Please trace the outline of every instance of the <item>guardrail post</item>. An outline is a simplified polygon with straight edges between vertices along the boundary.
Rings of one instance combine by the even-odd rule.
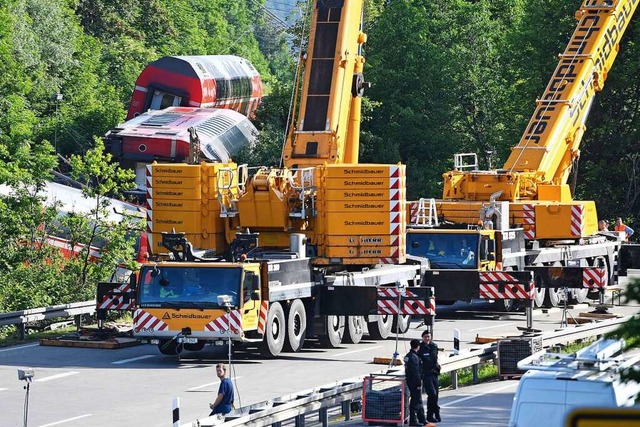
[[[452,389],[457,389],[458,387],[458,371],[456,370],[452,370],[450,376],[451,374],[451,385]]]
[[[74,317],[74,321],[76,328],[76,329],[80,329],[82,325],[82,322],[81,315],[75,315]]]
[[[297,415],[295,418],[295,426],[298,427],[305,427],[305,415],[303,414],[301,415]]]
[[[342,415],[344,416],[345,420],[345,421],[349,421],[351,418],[351,400],[347,400],[342,402]]]
[[[480,366],[476,364],[472,366],[472,374],[473,380],[472,378],[473,384],[478,384],[479,382],[478,373],[479,367]]]
[[[25,340],[26,334],[26,328],[24,323],[20,323],[18,327],[19,336],[20,340]]]
[[[276,422],[272,424],[272,427],[281,427],[281,422]]]
[[[323,427],[328,427],[328,408],[324,407],[319,409],[319,421]]]

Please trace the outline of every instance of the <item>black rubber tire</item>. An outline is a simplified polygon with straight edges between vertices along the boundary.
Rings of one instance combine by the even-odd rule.
[[[411,315],[399,315],[393,316],[392,333],[405,334],[409,330],[411,322]]]
[[[499,300],[496,300],[493,305],[495,307],[496,311],[505,312],[512,312],[517,311],[517,310],[519,306],[518,301],[513,299],[503,299]]]
[[[327,315],[323,321],[323,334],[319,335],[319,340],[322,346],[329,348],[337,348],[342,342],[345,331],[345,316]]]
[[[565,296],[564,294],[564,290],[559,288],[556,289],[552,288],[547,288],[546,291],[544,306],[548,308],[557,307],[562,304],[563,304]],[[562,264],[559,260],[553,263],[553,266],[562,266]]]
[[[158,348],[161,354],[169,356],[175,356],[181,353],[183,349],[183,345],[177,342],[177,340],[163,340],[158,344]]]
[[[536,308],[540,308],[544,306],[544,302],[546,295],[546,290],[543,286],[539,287],[535,286],[534,289],[534,307]],[[534,276],[534,284],[537,285],[539,280],[542,280]],[[534,264],[534,266],[540,265],[538,264]]]
[[[184,344],[184,350],[191,351],[201,351],[205,346],[206,342],[204,341],[197,341],[199,342],[193,344],[187,343],[189,344]]]
[[[389,315],[378,315],[378,319],[367,323],[368,330],[369,332],[369,336],[373,339],[379,340],[388,338],[391,334],[391,330],[393,325],[393,316]]]
[[[285,351],[290,352],[297,352],[301,350],[305,343],[307,328],[307,316],[305,307],[303,303],[300,299],[295,299],[289,307],[287,315],[287,332],[284,347]]]
[[[270,304],[265,327],[265,338],[259,346],[259,350],[262,355],[266,357],[276,357],[282,352],[286,338],[286,327],[284,311],[280,303],[276,302]]]
[[[570,297],[570,302],[579,304],[583,303],[587,300],[588,296],[589,290],[588,288],[581,288],[577,289],[573,289],[570,293],[571,299]],[[585,267],[589,265],[586,259],[580,259],[579,263],[581,267]]]
[[[365,320],[363,316],[347,316],[346,321],[346,330],[343,338],[344,342],[349,343],[358,344],[362,339],[364,334],[364,330]]]

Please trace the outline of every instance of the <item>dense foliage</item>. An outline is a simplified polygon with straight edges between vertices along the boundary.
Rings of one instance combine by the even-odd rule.
[[[95,147],[96,140],[123,119],[136,77],[147,63],[167,55],[234,54],[248,58],[261,73],[267,93],[255,122],[261,133],[258,145],[240,155],[249,164],[278,164],[288,119],[298,46],[306,37],[305,15],[297,22],[275,23],[263,8],[264,0],[4,0],[0,8],[0,181],[22,192],[19,198],[0,197],[0,233],[6,246],[0,257],[0,312],[71,300],[83,284],[64,286],[81,277],[83,283],[99,278],[78,267],[68,276],[58,274],[66,262],[53,252],[35,251],[42,224],[49,223],[56,210],[42,209],[35,192],[56,168],[70,174],[73,164],[88,183],[96,180],[91,167],[77,162]],[[366,0],[365,30],[367,34],[365,76],[373,84],[364,103],[361,160],[381,163],[402,161],[407,164],[409,198],[440,196],[442,173],[450,169],[455,152],[478,152],[483,166],[499,167],[520,136],[540,96],[575,25],[573,14],[582,0]],[[635,18],[623,39],[617,61],[591,109],[584,141],[576,196],[596,200],[601,218],[625,217],[630,225],[640,226],[640,128],[640,23]]]

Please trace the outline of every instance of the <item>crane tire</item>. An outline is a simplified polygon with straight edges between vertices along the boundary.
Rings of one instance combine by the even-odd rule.
[[[326,315],[323,321],[323,334],[319,335],[319,340],[322,346],[329,348],[336,348],[341,344],[345,331],[345,316],[330,315]]]
[[[297,352],[301,350],[304,344],[306,338],[307,324],[307,318],[305,306],[300,299],[295,299],[291,304],[288,310],[287,317],[287,332],[284,347],[285,351],[290,352]]]
[[[405,334],[409,330],[411,321],[411,315],[398,315],[393,316],[392,333]]]
[[[362,339],[364,334],[364,327],[365,321],[363,316],[347,316],[346,321],[346,330],[343,339],[346,343],[351,343],[355,344],[359,343]]]
[[[391,330],[393,325],[393,317],[390,315],[378,315],[376,320],[367,323],[368,330],[369,332],[369,336],[373,339],[379,340],[388,338],[391,334]]]
[[[266,357],[273,357],[277,356],[282,352],[286,338],[286,327],[284,311],[280,303],[278,301],[270,304],[267,316],[267,320],[265,328],[265,336],[263,341],[259,346],[260,353]]]

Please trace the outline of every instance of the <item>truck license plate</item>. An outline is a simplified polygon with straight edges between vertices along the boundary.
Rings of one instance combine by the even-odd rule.
[[[198,342],[197,338],[191,337],[182,337],[180,341],[185,344],[195,344]]]

